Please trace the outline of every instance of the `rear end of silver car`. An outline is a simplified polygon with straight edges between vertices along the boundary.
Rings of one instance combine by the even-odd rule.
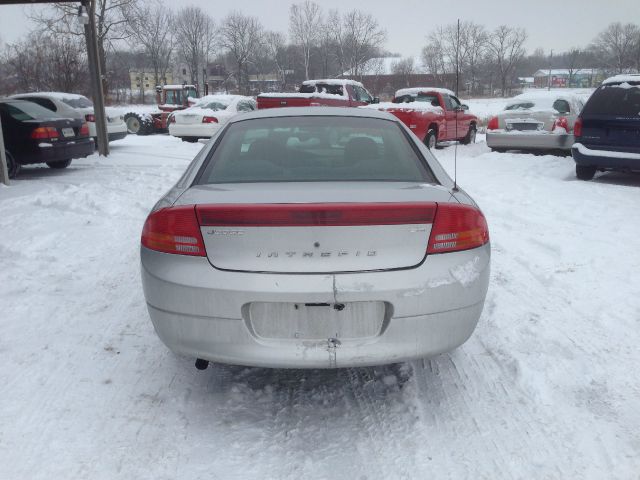
[[[461,345],[471,335],[481,314],[488,286],[490,258],[489,233],[483,214],[465,193],[437,183],[415,151],[409,132],[393,116],[377,113],[352,113],[364,118],[345,121],[344,109],[336,109],[336,118],[289,118],[268,125],[233,122],[219,146],[213,138],[214,154],[197,175],[185,174],[188,179],[160,202],[146,220],[141,239],[142,282],[150,315],[158,336],[174,352],[209,361],[264,367],[329,368],[385,364],[438,354]],[[322,176],[325,180],[289,181],[292,177],[310,179]],[[289,136],[277,145],[273,143],[285,133]],[[385,120],[373,120],[367,115],[377,115]],[[269,129],[276,135],[264,137]]]
[[[472,334],[480,315],[488,286],[490,252],[485,220],[475,207],[445,201],[388,203],[367,202],[349,203],[183,205],[159,210],[150,217],[143,234],[142,278],[149,311],[158,336],[176,353],[218,362],[269,367],[339,367],[384,364],[437,354],[459,346]]]
[[[486,139],[487,146],[495,150],[562,150],[569,151],[575,140],[573,133],[573,120],[567,117],[557,116],[547,112],[530,112],[518,111],[516,112],[503,112],[497,116],[490,119],[487,126]]]

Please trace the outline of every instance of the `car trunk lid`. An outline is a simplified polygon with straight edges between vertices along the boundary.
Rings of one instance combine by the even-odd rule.
[[[256,188],[256,184],[212,185],[192,187],[180,199],[179,204],[195,204],[207,253],[211,264],[217,268],[232,270],[281,273],[307,273],[350,272],[407,268],[420,264],[425,256],[437,201],[451,201],[452,195],[443,187],[423,184],[377,185],[373,182],[360,182],[368,185],[369,189],[352,182],[353,189],[312,183],[303,185],[261,184],[261,188]]]

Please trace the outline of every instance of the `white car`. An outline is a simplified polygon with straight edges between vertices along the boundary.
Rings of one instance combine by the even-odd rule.
[[[35,92],[33,93],[13,95],[12,98],[17,98],[30,101],[38,104],[47,109],[62,115],[66,115],[84,119],[88,124],[90,136],[93,137],[97,146],[97,135],[94,111],[92,102],[86,97],[81,95],[61,92]],[[125,138],[127,134],[127,128],[123,116],[113,110],[106,107],[105,111],[107,118],[107,130],[109,142]]]
[[[499,152],[511,149],[541,151],[562,151],[569,153],[574,142],[573,128],[575,121],[583,106],[582,99],[577,95],[570,93],[551,91],[538,91],[519,95],[510,100],[503,111],[490,119],[487,125],[486,143],[491,149]]]
[[[174,112],[169,119],[169,133],[173,136],[178,137],[185,141],[194,142],[201,138],[210,138],[235,115],[256,110],[256,102],[253,98],[239,95],[209,95],[202,98],[192,107]]]

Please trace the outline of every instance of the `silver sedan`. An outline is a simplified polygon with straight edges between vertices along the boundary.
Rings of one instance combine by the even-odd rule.
[[[142,283],[151,320],[160,339],[174,352],[194,357],[198,368],[206,368],[209,361],[265,367],[328,368],[385,364],[438,354],[458,347],[472,334],[482,311],[487,290],[490,266],[490,248],[487,224],[481,210],[465,192],[457,188],[431,153],[395,116],[379,111],[325,107],[270,109],[235,117],[209,141],[174,187],[157,203],[145,222],[141,242]]]
[[[583,102],[579,96],[571,93],[559,93],[555,91],[537,91],[519,95],[510,100],[503,111],[490,119],[487,125],[486,143],[494,151],[505,151],[510,149],[521,150],[537,150],[548,151],[557,150],[569,153],[574,142],[573,128],[575,121],[583,106]]]

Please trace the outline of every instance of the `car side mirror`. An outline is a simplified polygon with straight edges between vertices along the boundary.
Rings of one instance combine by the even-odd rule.
[[[370,102],[372,104],[378,104],[380,101],[379,97],[373,97]]]
[[[469,110],[469,106],[465,104],[462,104],[460,107],[462,111],[467,111]]]

